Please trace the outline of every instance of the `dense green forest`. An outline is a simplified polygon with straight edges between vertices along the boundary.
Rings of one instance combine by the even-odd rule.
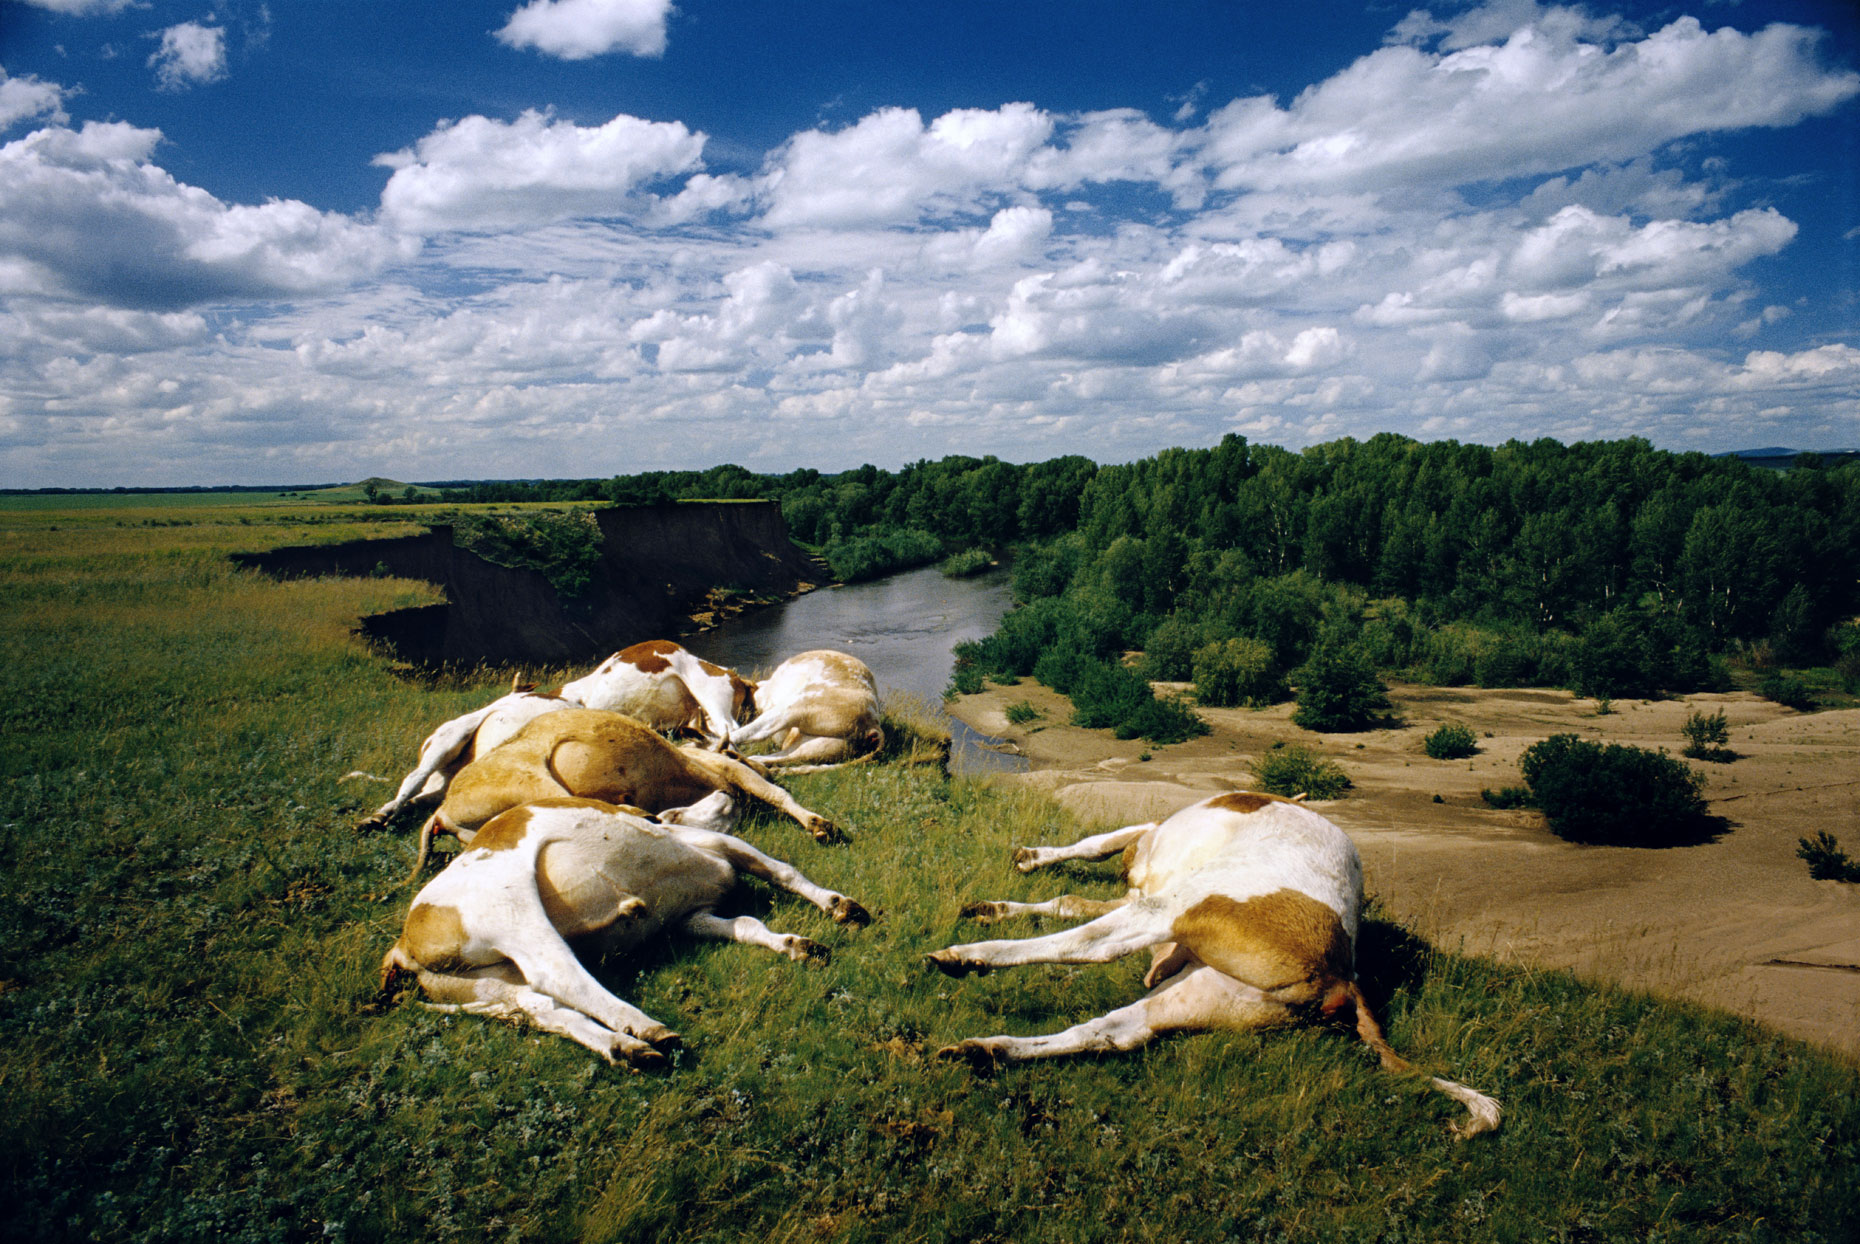
[[[697,497],[777,499],[796,539],[821,549],[841,579],[870,577],[974,547],[1014,548],[1017,608],[992,638],[962,650],[958,684],[1034,674],[1062,689],[1131,649],[1147,653],[1141,673],[1155,679],[1198,680],[1198,655],[1211,683],[1233,683],[1232,661],[1245,659],[1254,686],[1274,686],[1318,655],[1445,684],[1565,686],[1595,696],[1653,695],[1727,685],[1729,659],[1770,676],[1766,691],[1799,702],[1810,693],[1783,669],[1828,666],[1848,691],[1859,689],[1860,462],[1827,467],[1807,455],[1787,473],[1754,468],[1736,459],[1664,452],[1639,439],[1566,445],[1547,439],[1492,447],[1385,436],[1339,440],[1296,453],[1230,435],[1212,449],[1173,449],[1128,465],[1099,466],[1077,455],[1024,465],[960,456],[884,469],[757,475],[733,465],[566,483],[486,484],[448,494],[455,501],[599,500],[642,504]]]

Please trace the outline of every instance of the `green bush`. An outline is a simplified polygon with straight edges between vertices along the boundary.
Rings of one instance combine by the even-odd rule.
[[[1572,734],[1559,734],[1529,747],[1519,764],[1534,801],[1556,834],[1572,841],[1621,845],[1656,846],[1696,840],[1704,829],[1706,806],[1701,793],[1704,779],[1683,763],[1660,752],[1629,746],[1585,741]]]
[[[1056,648],[1042,655],[1031,672],[1039,682],[1073,699],[1072,723],[1087,728],[1113,730],[1117,737],[1125,739],[1141,737],[1157,743],[1177,742],[1209,732],[1209,727],[1177,696],[1158,701],[1142,674],[1118,663],[1084,655],[1068,648]]]
[[[1302,745],[1293,744],[1270,750],[1255,765],[1256,785],[1264,792],[1289,797],[1303,794],[1312,799],[1335,799],[1353,785],[1340,766],[1316,756]]]
[[[1299,726],[1315,731],[1335,732],[1365,729],[1377,724],[1390,706],[1385,689],[1362,646],[1346,641],[1332,640],[1318,644],[1305,664],[1295,671],[1298,707],[1292,718]]]
[[[943,555],[942,541],[931,532],[912,528],[899,528],[832,542],[824,548],[823,555],[836,579],[847,583],[868,580],[935,561]]]
[[[1180,614],[1171,614],[1152,631],[1145,641],[1142,670],[1147,678],[1162,681],[1184,681],[1194,677],[1193,662],[1196,651],[1208,641],[1203,626]]]
[[[1815,706],[1815,701],[1808,685],[1800,677],[1782,670],[1773,670],[1762,678],[1759,689],[1762,696],[1775,702],[1800,711],[1811,711]]]
[[[1143,738],[1159,745],[1180,742],[1209,733],[1211,728],[1195,713],[1182,696],[1175,695],[1159,698],[1152,695],[1149,700],[1138,705],[1134,713],[1112,728],[1119,739]]]
[[[1019,701],[1007,706],[1004,715],[1009,723],[1017,725],[1024,725],[1039,719],[1043,714],[1040,710],[1027,701]]]
[[[1222,707],[1235,706],[1264,707],[1283,699],[1287,689],[1270,645],[1261,640],[1249,638],[1234,638],[1215,642],[1198,648],[1193,655],[1192,669],[1197,699],[1202,705]]]
[[[460,515],[453,521],[456,544],[497,565],[541,571],[562,600],[578,599],[592,587],[603,549],[602,535],[590,510],[552,511],[545,510],[513,515]]]
[[[1710,715],[1694,711],[1681,729],[1688,742],[1682,753],[1687,757],[1711,761],[1729,760],[1735,758],[1725,748],[1729,735],[1728,719],[1722,709]]]
[[[1860,863],[1856,863],[1839,848],[1838,840],[1825,830],[1819,832],[1814,839],[1804,838],[1799,840],[1797,855],[1808,863],[1811,878],[1819,880],[1833,880],[1851,883],[1860,883]]]
[[[1506,786],[1495,791],[1489,788],[1482,788],[1481,797],[1485,803],[1496,809],[1507,810],[1526,808],[1534,806],[1529,788],[1518,786]]]
[[[970,577],[989,569],[995,564],[992,556],[987,550],[980,548],[969,548],[956,553],[946,558],[939,568],[944,576],[954,578]]]
[[[1463,724],[1449,723],[1440,726],[1423,740],[1424,751],[1430,758],[1448,760],[1468,758],[1476,754],[1478,749],[1474,732]]]

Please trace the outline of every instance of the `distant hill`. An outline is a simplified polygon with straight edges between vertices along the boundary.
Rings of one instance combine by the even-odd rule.
[[[1753,466],[1777,470],[1787,470],[1794,467],[1799,456],[1804,453],[1812,453],[1820,459],[1823,466],[1834,466],[1851,460],[1860,459],[1860,449],[1819,450],[1805,451],[1782,447],[1766,447],[1724,452],[1713,456],[1724,458],[1737,458]]]

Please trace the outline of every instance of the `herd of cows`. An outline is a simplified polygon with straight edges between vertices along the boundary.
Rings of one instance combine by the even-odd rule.
[[[821,943],[772,931],[757,918],[715,914],[742,872],[794,893],[850,927],[870,922],[865,908],[731,834],[746,798],[769,803],[826,843],[840,834],[771,778],[874,759],[884,745],[876,683],[868,667],[848,654],[816,649],[788,659],[760,684],[700,659],[668,640],[630,646],[550,695],[522,687],[433,731],[395,795],[363,824],[384,825],[406,805],[438,803],[421,828],[418,877],[434,832],[454,833],[466,847],[418,893],[380,972],[383,995],[410,973],[434,1008],[533,1023],[615,1061],[660,1062],[678,1034],[608,991],[583,965],[568,941],[585,939],[605,954],[622,953],[663,929],[754,944],[802,960],[828,956]],[[1121,899],[970,903],[961,914],[982,923],[1038,914],[1090,919],[1050,936],[958,944],[928,955],[929,964],[953,976],[1034,962],[1102,963],[1148,948],[1153,956],[1140,1000],[1050,1036],[969,1038],[938,1053],[984,1065],[1092,1051],[1133,1050],[1166,1031],[1258,1028],[1317,1018],[1348,1022],[1391,1072],[1410,1068],[1390,1047],[1354,975],[1362,886],[1360,857],[1344,831],[1296,800],[1233,791],[1188,806],[1162,821],[1128,826],[1063,847],[1017,848],[1012,863],[1020,873],[1062,861],[1121,857],[1129,891]],[[1466,1106],[1463,1138],[1499,1127],[1499,1104],[1463,1084],[1434,1076],[1432,1085]],[[688,746],[673,745],[665,735],[696,735]],[[748,756],[739,749],[757,743],[774,749]]]

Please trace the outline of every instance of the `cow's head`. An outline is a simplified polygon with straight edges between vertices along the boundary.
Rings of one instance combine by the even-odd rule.
[[[737,723],[747,723],[757,715],[757,709],[755,697],[759,686],[756,682],[744,678],[733,670],[728,673],[731,687],[732,701],[732,716]]]

